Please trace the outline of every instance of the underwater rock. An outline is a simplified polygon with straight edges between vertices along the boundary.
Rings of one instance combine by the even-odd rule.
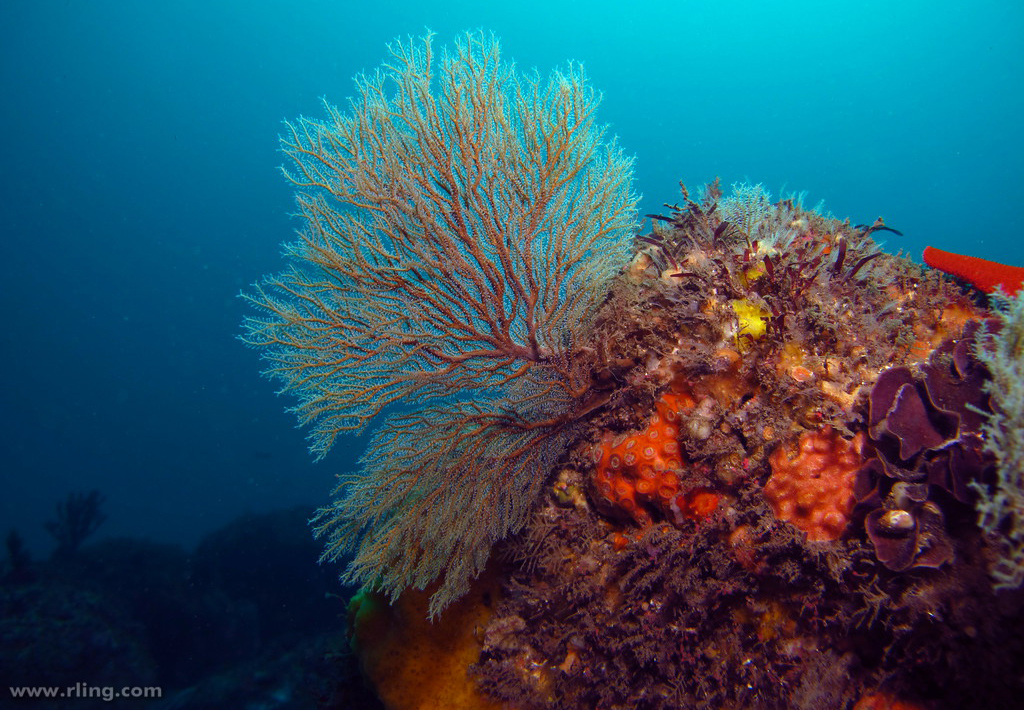
[[[546,482],[521,533],[500,543],[489,612],[462,623],[463,634],[475,628],[470,678],[484,698],[521,710],[615,707],[660,710],[686,708],[831,709],[887,707],[1008,707],[1024,693],[1024,681],[1011,658],[1024,654],[1022,600],[996,594],[987,577],[987,545],[972,516],[970,483],[988,476],[973,407],[985,408],[983,380],[968,341],[985,312],[947,281],[898,256],[882,253],[871,238],[885,223],[856,227],[804,208],[795,200],[770,201],[762,187],[739,186],[727,197],[715,182],[697,200],[683,187],[682,202],[651,218],[652,231],[638,238],[639,251],[603,303],[581,349],[592,362],[586,413],[566,425],[573,435],[560,461],[538,473]],[[398,669],[409,662],[422,677],[424,655],[459,667],[466,655],[439,642],[454,629],[407,619],[407,598],[388,610],[364,606],[356,637],[414,632],[422,639],[386,642],[388,662],[369,672],[381,693],[424,699]],[[695,516],[697,494],[714,501]]]
[[[89,686],[93,688],[155,685],[157,678],[156,664],[148,651],[144,628],[119,608],[112,598],[94,590],[80,589],[75,584],[46,580],[24,585],[0,585],[0,668],[7,683],[22,686]],[[99,698],[92,700],[84,698],[74,700],[74,706],[83,708],[124,707],[124,703],[112,703]],[[41,707],[60,707],[54,703]]]

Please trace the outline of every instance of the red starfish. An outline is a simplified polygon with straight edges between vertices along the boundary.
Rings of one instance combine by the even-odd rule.
[[[1024,268],[973,257],[948,252],[928,246],[923,253],[923,260],[929,266],[960,278],[970,283],[985,293],[993,293],[999,285],[1009,295],[1016,295],[1024,285]]]

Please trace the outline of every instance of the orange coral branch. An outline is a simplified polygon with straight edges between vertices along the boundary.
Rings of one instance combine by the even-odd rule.
[[[1024,268],[1004,264],[979,258],[952,253],[928,246],[923,253],[923,260],[929,266],[960,278],[970,283],[985,293],[993,293],[999,285],[1010,295],[1015,295],[1024,286]]]

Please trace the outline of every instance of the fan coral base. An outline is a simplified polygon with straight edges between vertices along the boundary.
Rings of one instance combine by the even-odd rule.
[[[865,436],[861,432],[851,440],[845,439],[828,427],[815,432],[806,432],[800,438],[795,452],[788,452],[784,446],[777,449],[770,457],[772,474],[763,491],[777,517],[792,523],[807,533],[808,541],[838,540],[848,524],[855,502],[853,489],[857,470],[863,465],[862,450]]]

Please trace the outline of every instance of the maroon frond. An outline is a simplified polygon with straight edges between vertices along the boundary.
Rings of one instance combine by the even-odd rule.
[[[841,236],[838,241],[838,253],[835,261],[830,271],[830,276],[833,277],[838,276],[841,272],[847,251],[847,242],[845,238]]]
[[[885,429],[900,441],[900,459],[907,461],[924,449],[938,448],[946,440],[934,427],[928,417],[928,411],[916,386],[912,384],[905,384],[897,391],[895,400],[884,421]]]
[[[882,255],[884,252],[875,252],[859,259],[845,278],[851,280],[856,277],[857,273],[867,264],[874,259]]]

